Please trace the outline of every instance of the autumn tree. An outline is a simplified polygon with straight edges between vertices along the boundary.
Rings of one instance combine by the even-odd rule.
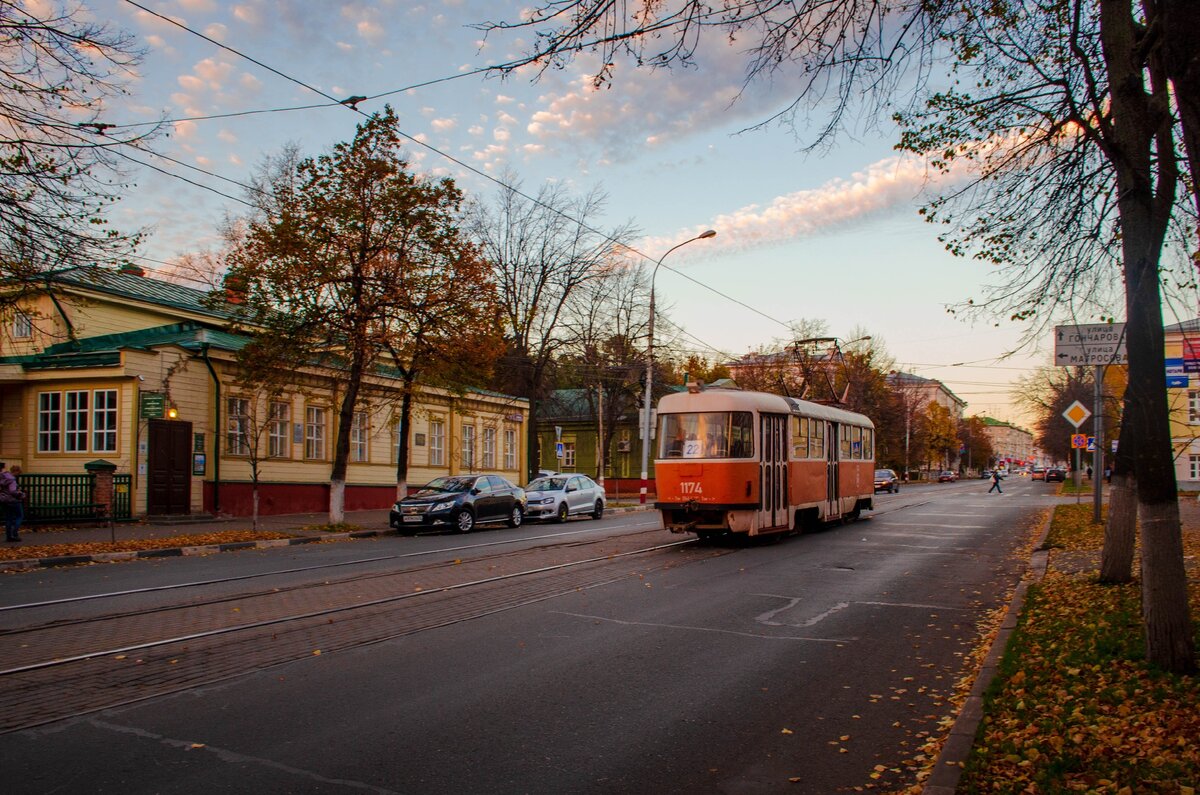
[[[563,326],[587,286],[605,276],[629,241],[632,229],[626,224],[603,234],[592,227],[604,211],[605,197],[599,190],[574,198],[561,185],[545,184],[533,198],[525,195],[514,175],[509,174],[493,201],[473,204],[469,212],[468,228],[484,259],[492,265],[500,309],[500,325],[507,347],[498,361],[496,386],[505,392],[527,398],[530,402],[528,473],[532,477],[538,464],[537,407],[552,387],[549,376],[556,357],[570,341]]]
[[[987,431],[987,425],[983,418],[977,415],[973,415],[965,418],[959,425],[959,437],[960,449],[965,450],[964,463],[968,471],[975,468],[982,469],[990,465],[996,454]]]
[[[1088,367],[1043,367],[1019,379],[1012,393],[1012,400],[1034,419],[1035,441],[1038,447],[1054,461],[1074,462],[1070,436],[1075,433],[1094,434],[1094,417],[1089,417],[1077,430],[1062,413],[1077,400],[1089,407],[1093,404],[1094,386],[1093,369]]]
[[[1184,244],[1196,251],[1195,220],[1200,211],[1200,72],[1195,63],[1195,42],[1200,39],[1200,3],[1186,0],[1069,0],[1054,3],[914,2],[800,0],[782,7],[771,0],[751,0],[714,9],[702,0],[626,4],[615,0],[569,0],[535,6],[517,22],[484,24],[485,30],[533,30],[533,52],[504,67],[561,65],[583,50],[599,53],[598,83],[611,81],[621,54],[654,68],[690,62],[708,29],[717,28],[747,51],[749,80],[787,69],[800,81],[797,99],[779,115],[786,117],[824,102],[830,112],[814,143],[828,143],[857,109],[895,111],[905,130],[900,146],[966,182],[956,182],[932,207],[931,218],[957,227],[945,239],[950,250],[1012,268],[989,302],[1014,318],[1044,322],[1070,311],[1112,317],[1108,286],[1122,285],[1130,375],[1121,435],[1139,439],[1133,452],[1117,455],[1117,471],[1128,465],[1136,474],[1142,543],[1143,612],[1148,659],[1180,674],[1196,669],[1166,402],[1159,267],[1171,225],[1194,230]],[[944,56],[951,72],[948,90],[929,92],[927,82]],[[1179,221],[1181,208],[1190,208],[1191,220]]]
[[[123,234],[109,227],[103,214],[126,188],[117,166],[128,148],[140,146],[156,131],[114,131],[104,116],[110,99],[126,94],[142,55],[131,36],[98,21],[80,4],[52,2],[37,4],[0,0],[0,163],[0,275],[19,289],[5,292],[0,301],[10,304],[22,296],[21,285],[31,286],[36,275],[51,269],[115,262],[137,242],[139,236]]]
[[[427,353],[421,346],[447,340],[448,329],[456,323],[456,345],[469,340],[479,331],[480,315],[453,315],[459,304],[432,305],[435,296],[453,289],[485,296],[491,286],[485,278],[465,286],[454,281],[462,272],[479,275],[478,253],[461,235],[457,222],[462,196],[451,180],[430,181],[412,174],[401,154],[395,114],[390,107],[359,125],[352,141],[336,144],[328,154],[302,159],[286,152],[266,169],[265,189],[256,194],[257,211],[246,220],[246,233],[233,252],[226,286],[240,292],[240,324],[303,356],[303,366],[319,368],[335,384],[338,406],[331,473],[330,522],[339,524],[344,518],[344,496],[351,432],[364,384],[385,366],[396,365],[421,373],[414,361]],[[421,344],[414,343],[415,314],[446,311],[436,330]]]

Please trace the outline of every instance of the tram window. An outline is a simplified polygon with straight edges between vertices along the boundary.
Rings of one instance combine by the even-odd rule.
[[[850,428],[846,425],[839,425],[840,455],[841,460],[850,460],[852,456],[850,434]]]
[[[748,412],[705,412],[694,413],[665,414],[660,416],[658,456],[662,458],[712,458],[743,457],[750,455],[752,450],[752,415]]]
[[[850,429],[851,443],[851,458],[855,460],[863,460],[863,428],[855,426]]]
[[[874,458],[873,452],[874,442],[874,431],[871,429],[863,429],[863,458],[869,460]]]
[[[811,457],[819,459],[824,459],[826,455],[825,450],[825,445],[826,427],[823,421],[815,419],[810,419],[810,453]]]
[[[809,454],[809,425],[810,421],[808,418],[792,416],[791,420],[792,430],[792,458],[799,459],[807,458]]]

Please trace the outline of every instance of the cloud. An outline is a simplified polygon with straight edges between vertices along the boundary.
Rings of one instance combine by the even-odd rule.
[[[249,5],[239,5],[234,7],[233,12],[234,18],[244,23],[255,26],[259,25],[262,19],[258,9]]]
[[[204,28],[205,35],[217,41],[222,41],[226,38],[228,31],[227,26],[221,23],[212,23]]]
[[[447,132],[453,130],[457,126],[457,122],[451,118],[439,118],[431,121],[431,127],[438,132]]]
[[[203,13],[210,13],[216,10],[217,6],[214,0],[177,0],[178,4],[187,11]]]
[[[930,170],[921,159],[913,157],[890,157],[872,164],[848,177],[833,179],[817,188],[798,191],[777,197],[765,205],[751,205],[714,217],[710,224],[682,231],[673,236],[648,238],[639,242],[638,248],[643,251],[662,251],[709,228],[715,229],[719,235],[701,250],[691,251],[692,256],[762,247],[810,236],[899,208],[911,207],[914,201],[933,180],[948,179]],[[947,178],[954,179],[966,170],[954,173]]]

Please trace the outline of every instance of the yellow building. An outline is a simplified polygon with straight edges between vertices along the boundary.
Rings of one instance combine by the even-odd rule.
[[[247,339],[224,330],[229,314],[203,304],[206,292],[148,277],[138,268],[71,270],[49,274],[42,288],[4,316],[0,345],[0,459],[31,474],[80,474],[86,463],[99,459],[115,464],[135,515],[218,513],[246,515],[250,512],[251,461],[259,461],[260,514],[326,511],[341,389],[337,375],[317,368],[294,373],[282,393],[271,395],[239,382],[235,356]],[[481,390],[452,391],[422,388],[413,405],[408,482],[417,486],[439,475],[476,471],[494,472],[520,483],[525,464],[528,400]],[[400,381],[381,370],[369,375],[361,391],[352,432],[345,501],[346,510],[387,507],[395,499]]]

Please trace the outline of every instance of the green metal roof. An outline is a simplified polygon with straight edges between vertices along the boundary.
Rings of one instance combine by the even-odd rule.
[[[234,317],[233,311],[205,306],[203,302],[211,293],[206,291],[164,281],[132,272],[124,272],[100,267],[62,269],[45,275],[48,282],[73,285],[109,295],[183,310],[216,318],[227,319]]]

